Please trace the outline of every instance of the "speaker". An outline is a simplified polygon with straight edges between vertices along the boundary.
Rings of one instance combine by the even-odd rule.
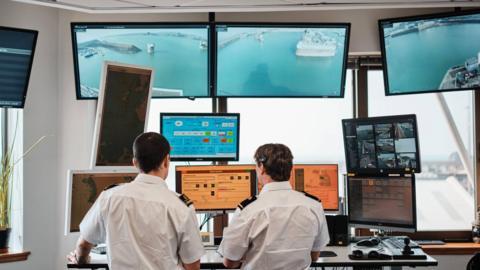
[[[348,216],[344,215],[326,215],[327,224],[330,238],[329,246],[346,246],[349,244],[348,223]]]

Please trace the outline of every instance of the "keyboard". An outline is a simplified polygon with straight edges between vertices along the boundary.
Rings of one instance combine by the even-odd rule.
[[[97,246],[91,249],[93,250],[90,250],[94,253],[99,254],[105,254],[107,253],[107,249],[106,245],[103,245],[101,244]]]
[[[445,242],[440,240],[415,240],[416,243],[420,245],[445,245]]]

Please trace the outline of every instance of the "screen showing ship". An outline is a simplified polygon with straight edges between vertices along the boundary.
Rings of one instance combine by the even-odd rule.
[[[72,37],[74,48],[74,55],[76,66],[77,98],[97,98],[100,85],[101,70],[104,61],[111,61],[148,67],[153,68],[155,72],[152,97],[202,97],[209,96],[208,77],[208,46],[209,42],[208,25],[169,25],[147,24],[143,25],[137,24],[91,24],[73,23],[72,28]]]
[[[340,97],[343,96],[349,28],[349,24],[327,25],[303,25],[299,26],[273,25],[232,25],[217,25],[217,95],[229,97]]]
[[[480,48],[478,44],[480,40],[480,12],[465,12],[398,19],[388,19],[379,21],[381,35],[383,38],[382,47],[385,65],[384,70],[386,94],[403,94],[476,89],[480,87],[479,64]]]

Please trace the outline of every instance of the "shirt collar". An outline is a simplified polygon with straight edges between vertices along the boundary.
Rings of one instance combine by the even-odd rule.
[[[162,186],[167,187],[167,186],[164,180],[160,177],[155,176],[141,173],[139,173],[135,179],[134,182],[138,183],[153,184],[161,185]]]
[[[262,191],[261,189],[260,195],[267,192],[271,191],[284,190],[292,190],[292,188],[289,181],[283,181],[279,182],[271,182],[263,186]]]

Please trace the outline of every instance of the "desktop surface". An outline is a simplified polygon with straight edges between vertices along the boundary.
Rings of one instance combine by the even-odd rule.
[[[398,260],[352,260],[348,257],[352,252],[354,250],[359,248],[352,244],[346,247],[336,246],[328,246],[322,251],[328,251],[333,252],[338,256],[330,257],[320,257],[317,261],[312,263],[311,267],[337,267],[342,266],[342,267],[365,266],[408,266],[410,267],[437,266],[438,264],[437,260],[426,254],[427,259],[421,260],[410,260],[406,259]],[[206,248],[205,253],[201,258],[200,262],[201,264],[201,269],[217,269],[215,268],[223,269],[223,259],[217,251],[216,248]],[[107,259],[106,255],[92,254],[91,257],[91,264],[79,266],[75,264],[67,264],[67,268],[99,268],[107,266]],[[376,248],[364,248],[363,250],[367,253]]]

